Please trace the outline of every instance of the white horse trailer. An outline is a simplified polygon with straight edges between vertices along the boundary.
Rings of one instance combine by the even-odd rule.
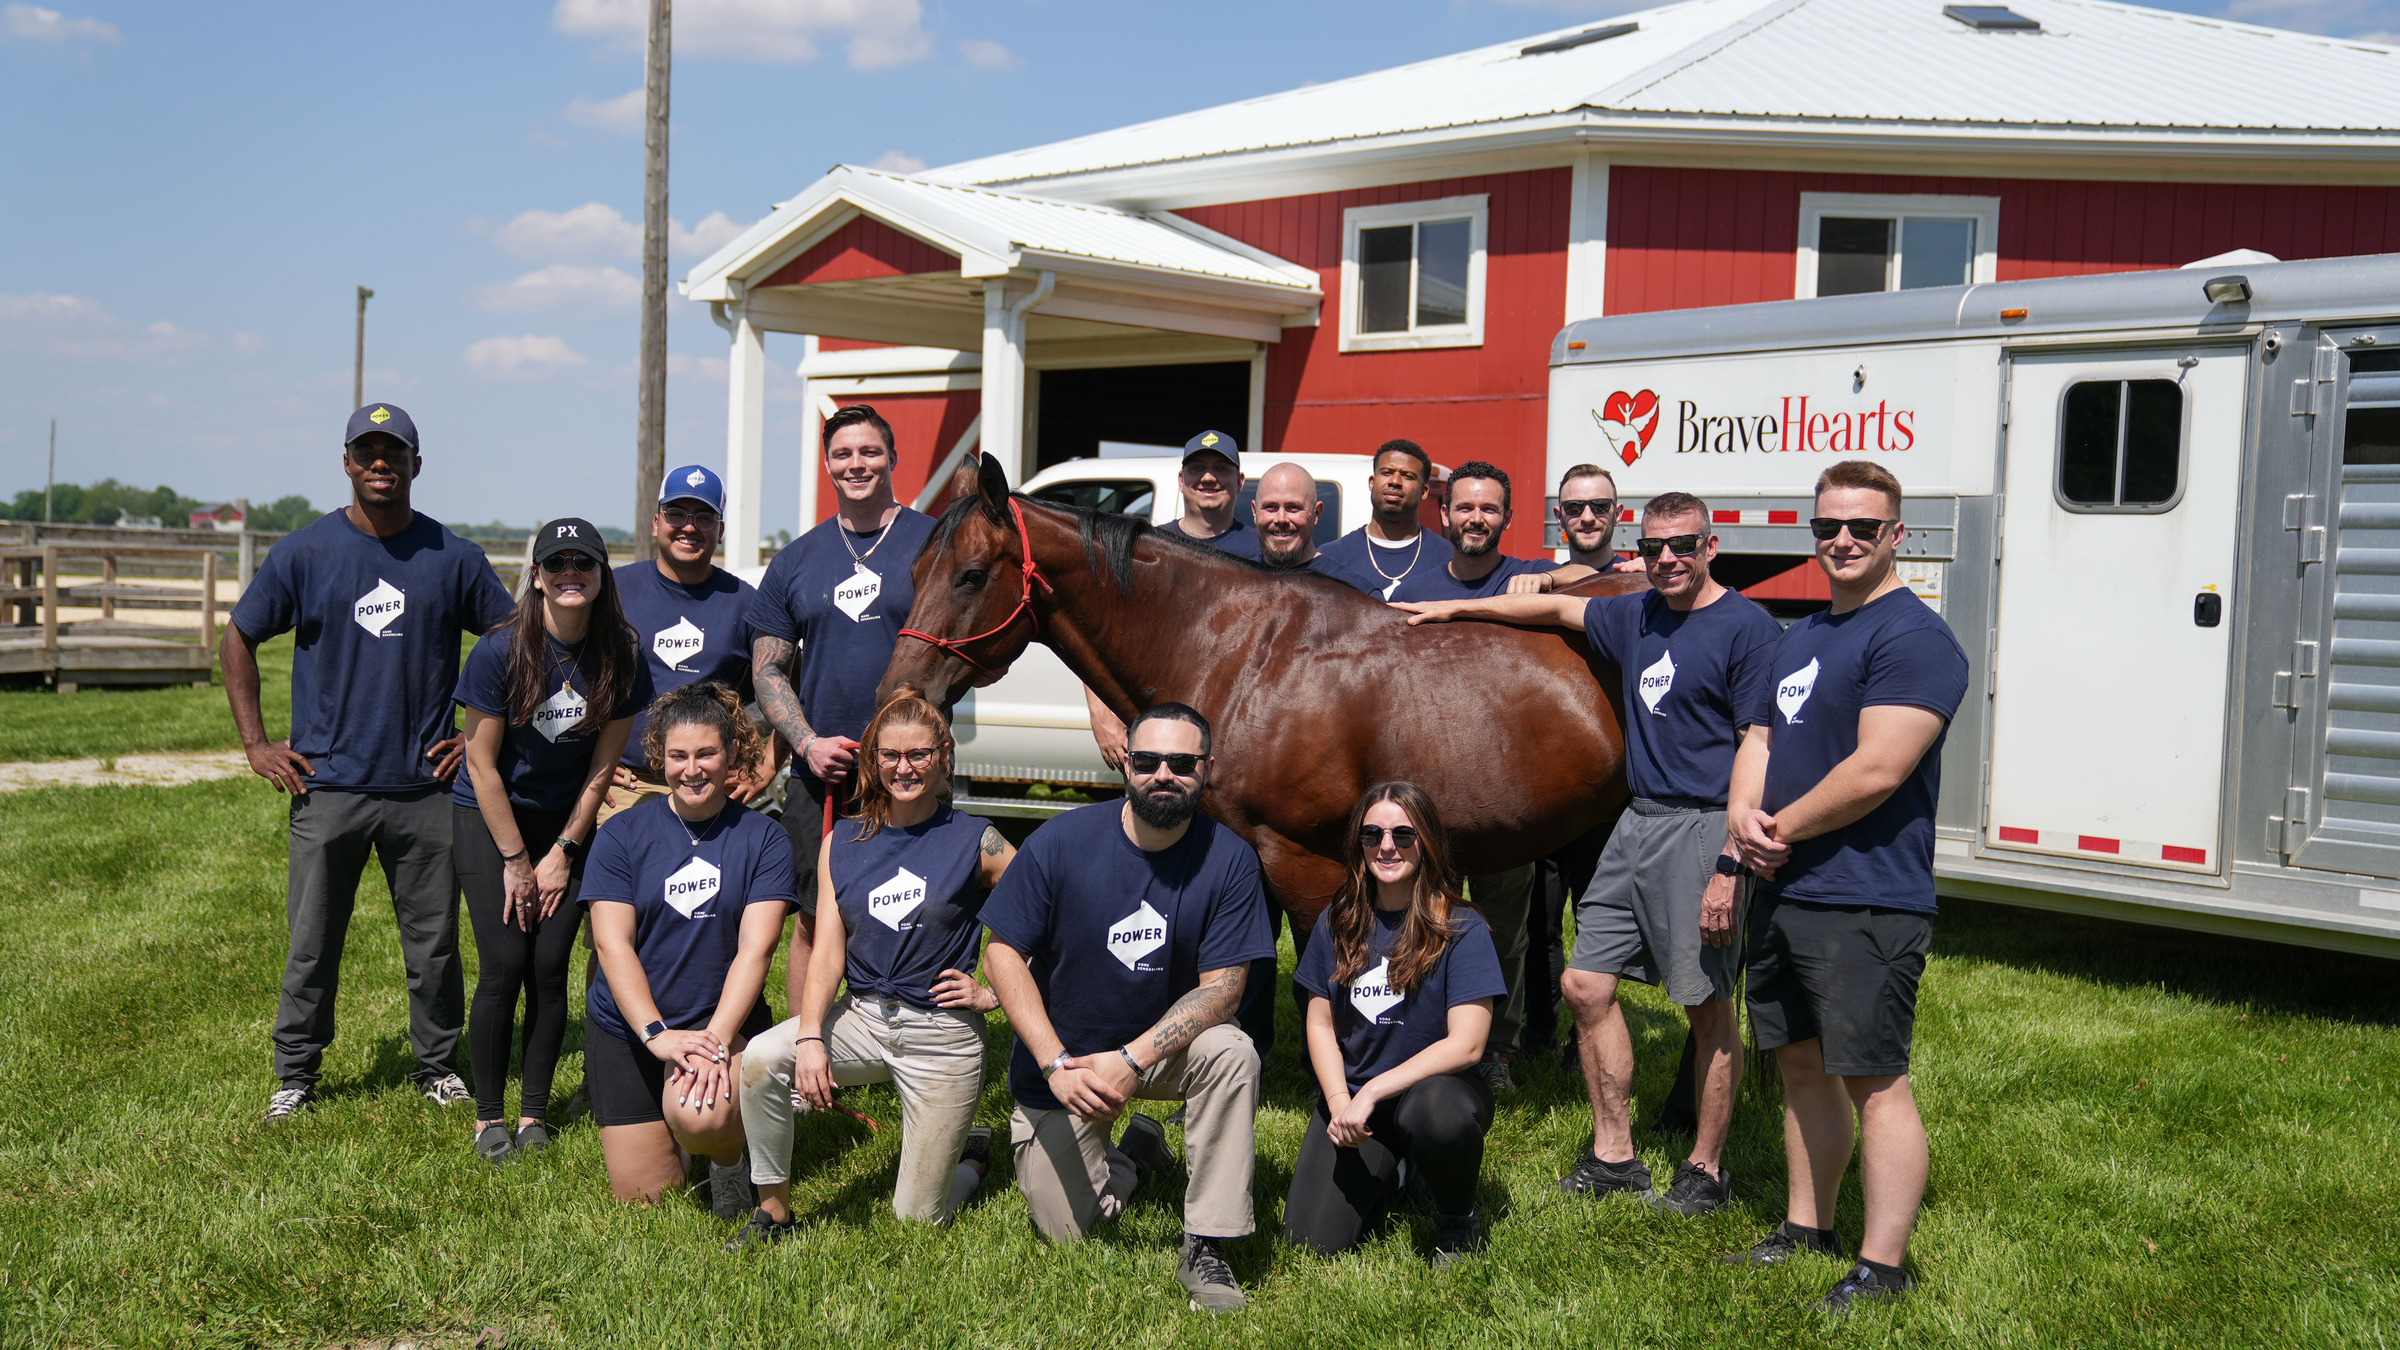
[[[1683,489],[1710,502],[1723,554],[1808,556],[1812,482],[1826,464],[1852,457],[1883,462],[1906,487],[1904,562],[1912,585],[1939,607],[1971,657],[1972,683],[1945,748],[1936,865],[1941,893],[2400,957],[2400,254],[2303,262],[2222,262],[2176,271],[2015,282],[1611,317],[1570,323],[1552,347],[1548,480],[1586,460],[1612,468],[1629,513],[1652,494]]]

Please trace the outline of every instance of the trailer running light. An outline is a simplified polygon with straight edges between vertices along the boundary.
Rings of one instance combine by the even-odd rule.
[[[2247,304],[2252,296],[2246,276],[2232,275],[2206,280],[2203,285],[2204,295],[2213,304]]]
[[[2029,310],[2025,308],[2012,308],[2000,310],[1999,317],[2004,321],[2017,321],[2025,319],[2029,315]]]
[[[1570,341],[1567,345],[1567,350],[1584,350],[1587,346],[1586,342],[1578,340],[1579,341]]]

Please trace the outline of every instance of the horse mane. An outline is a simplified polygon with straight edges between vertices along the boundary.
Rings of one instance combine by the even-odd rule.
[[[1070,516],[1074,520],[1089,564],[1095,573],[1107,575],[1121,595],[1131,593],[1133,586],[1134,549],[1145,536],[1165,547],[1176,548],[1288,582],[1314,582],[1327,584],[1346,594],[1361,594],[1342,582],[1305,569],[1283,569],[1223,552],[1204,541],[1164,533],[1145,521],[1117,513],[1102,512],[1061,502],[1043,501],[1012,491],[1011,501]],[[946,508],[924,546],[924,552],[945,548],[968,515],[979,510],[997,528],[1010,529],[1011,521],[987,505],[979,493],[959,496]]]

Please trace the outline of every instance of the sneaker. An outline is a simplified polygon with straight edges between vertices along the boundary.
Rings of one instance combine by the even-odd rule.
[[[1812,1310],[1836,1317],[1846,1316],[1863,1303],[1898,1297],[1914,1289],[1914,1279],[1901,1270],[1879,1271],[1860,1261],[1826,1295],[1812,1306]]]
[[[1135,1164],[1139,1177],[1144,1178],[1168,1170],[1174,1164],[1174,1157],[1166,1141],[1164,1128],[1156,1119],[1140,1113],[1132,1113],[1116,1147]]]
[[[725,1252],[735,1254],[761,1249],[774,1244],[795,1233],[798,1227],[796,1220],[775,1221],[762,1209],[754,1209],[744,1227],[722,1245]]]
[[[1781,1264],[1803,1252],[1841,1258],[1844,1254],[1838,1234],[1796,1227],[1787,1220],[1758,1243],[1747,1249],[1717,1257],[1716,1263],[1756,1268]]]
[[[815,1110],[814,1106],[796,1087],[791,1093],[789,1099],[793,1114],[795,1118],[809,1114]]]
[[[263,1118],[265,1123],[272,1126],[284,1124],[304,1111],[314,1110],[315,1094],[313,1087],[308,1085],[291,1085],[279,1088],[272,1096]]]
[[[451,1073],[420,1082],[419,1087],[426,1099],[441,1107],[472,1103],[472,1095],[458,1074]]]
[[[485,1126],[474,1136],[473,1147],[475,1153],[495,1166],[503,1165],[510,1161],[515,1151],[515,1145],[505,1124],[496,1122]]]
[[[720,1218],[729,1222],[741,1219],[754,1205],[754,1198],[745,1151],[734,1164],[728,1165],[710,1161],[708,1182],[713,1212]]]
[[[521,1159],[549,1148],[554,1141],[554,1136],[545,1124],[538,1122],[521,1126],[515,1134],[512,1161]]]
[[[1598,1199],[1617,1191],[1627,1191],[1647,1201],[1655,1195],[1652,1176],[1644,1163],[1637,1158],[1618,1163],[1602,1161],[1588,1148],[1565,1178],[1558,1183],[1562,1192]]]
[[[991,1126],[974,1126],[970,1130],[962,1149],[961,1162],[976,1167],[979,1177],[988,1176],[990,1171],[990,1153],[993,1130]]]
[[[1701,1165],[1687,1159],[1679,1165],[1667,1192],[1652,1198],[1651,1203],[1658,1208],[1687,1216],[1695,1216],[1713,1212],[1729,1202],[1731,1179],[1729,1171],[1713,1178]]]
[[[1496,1096],[1512,1096],[1518,1090],[1511,1071],[1511,1057],[1497,1052],[1488,1052],[1478,1066],[1489,1089]]]
[[[1235,1280],[1230,1264],[1224,1255],[1220,1239],[1187,1234],[1183,1234],[1176,1276],[1189,1295],[1191,1309],[1216,1314],[1236,1312],[1246,1307],[1246,1299]]]
[[[1464,1215],[1437,1214],[1430,1264],[1438,1268],[1446,1268],[1459,1262],[1481,1250],[1484,1245],[1477,1214],[1470,1212]]]

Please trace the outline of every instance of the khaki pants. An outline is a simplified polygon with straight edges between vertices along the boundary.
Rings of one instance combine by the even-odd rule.
[[[1467,880],[1467,897],[1483,913],[1497,948],[1508,994],[1496,1003],[1488,1045],[1489,1050],[1506,1055],[1518,1054],[1525,1003],[1525,957],[1528,946],[1528,924],[1536,863],[1496,873],[1471,875]]]
[[[844,998],[835,1005],[824,1027],[825,1046],[837,1086],[891,1081],[901,1100],[902,1149],[893,1206],[899,1218],[944,1224],[973,1191],[980,1177],[960,1161],[982,1090],[984,1049],[982,1017],[957,1010],[923,1010],[897,1000]],[[788,1180],[793,1134],[792,1089],[799,1020],[793,1017],[752,1040],[744,1050],[741,1108],[754,1182],[773,1185]]]
[[[595,828],[619,813],[652,798],[669,795],[671,789],[662,782],[651,782],[637,777],[630,788],[612,784],[596,817]]]
[[[1185,1149],[1188,1178],[1182,1229],[1197,1236],[1235,1238],[1255,1230],[1251,1189],[1255,1161],[1254,1128],[1261,1073],[1258,1055],[1249,1038],[1234,1024],[1218,1024],[1201,1033],[1183,1052],[1151,1067],[1136,1084],[1136,1099],[1186,1101]],[[1033,1108],[1019,1103],[1010,1123],[1017,1182],[1026,1197],[1037,1229],[1053,1242],[1081,1239],[1095,1223],[1117,1217],[1138,1181],[1132,1160],[1111,1145],[1111,1126],[1084,1121],[1069,1111]]]

